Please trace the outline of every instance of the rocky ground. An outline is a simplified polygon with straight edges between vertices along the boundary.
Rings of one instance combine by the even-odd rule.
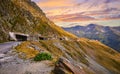
[[[54,68],[54,66],[52,66],[52,62],[51,61],[47,61],[35,62],[30,59],[28,60],[26,60],[18,58],[18,56],[16,52],[15,53],[13,49],[12,51],[12,48],[20,43],[21,42],[10,42],[6,43],[0,44],[0,74],[50,74],[51,72]]]
[[[119,68],[119,53],[104,45],[99,42],[97,42],[93,40],[84,39],[80,39],[77,41],[71,41],[61,40],[63,41],[57,40],[40,40],[39,42],[33,41],[15,42],[9,42],[0,44],[0,74],[119,74],[120,69]],[[33,59],[38,53],[42,53],[40,52],[47,52],[51,54],[52,56],[52,60],[42,61],[38,61],[40,62],[33,61]]]

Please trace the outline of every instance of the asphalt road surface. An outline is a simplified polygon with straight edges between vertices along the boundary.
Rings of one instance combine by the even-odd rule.
[[[22,42],[6,42],[4,43],[0,43],[0,53],[7,53],[12,47],[16,46]]]

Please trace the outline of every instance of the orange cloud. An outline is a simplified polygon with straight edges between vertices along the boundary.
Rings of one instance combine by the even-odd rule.
[[[58,21],[63,22],[61,21],[66,22],[76,22],[96,20],[107,20],[116,19],[120,19],[120,14],[119,16],[120,10],[119,12],[120,8],[120,7],[117,7],[120,5],[120,1],[107,3],[103,1],[105,0],[97,1],[99,0],[34,0],[36,1],[40,1],[36,3],[38,4],[37,5],[46,13],[47,17],[49,17],[52,21],[56,22],[60,22]]]
[[[47,7],[49,8],[54,7],[52,8],[57,7],[64,7],[74,5],[71,3],[75,0],[46,0],[42,2],[40,2],[37,4],[41,7],[45,7],[46,8]]]
[[[76,22],[85,21],[98,20],[90,16],[82,15],[78,13],[75,14],[71,14],[63,15],[49,16],[49,20],[50,19],[55,22]]]
[[[75,0],[43,0],[45,1],[41,1],[36,4],[43,9],[43,10],[47,15],[48,16],[61,15],[65,13],[66,13],[66,9],[69,8],[70,8],[74,5],[75,1],[74,3]],[[65,11],[64,12],[64,10],[65,10]]]

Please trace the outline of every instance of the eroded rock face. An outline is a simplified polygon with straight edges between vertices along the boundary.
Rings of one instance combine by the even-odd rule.
[[[68,60],[64,58],[60,58],[56,64],[55,66],[54,73],[57,74],[84,74],[86,73],[82,73],[84,72],[80,70],[81,69],[75,66]]]

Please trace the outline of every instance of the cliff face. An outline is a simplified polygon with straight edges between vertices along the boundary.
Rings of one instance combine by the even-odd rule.
[[[0,42],[8,41],[8,32],[10,31],[14,32],[18,32],[32,34],[39,34],[37,33],[47,36],[52,35],[56,34],[54,35],[63,36],[70,36],[75,37],[74,35],[70,34],[67,32],[66,32],[59,27],[57,26],[52,22],[48,19],[47,19],[45,15],[39,7],[33,2],[30,1],[32,0],[1,0],[0,3],[0,32],[1,36],[0,38]]]

